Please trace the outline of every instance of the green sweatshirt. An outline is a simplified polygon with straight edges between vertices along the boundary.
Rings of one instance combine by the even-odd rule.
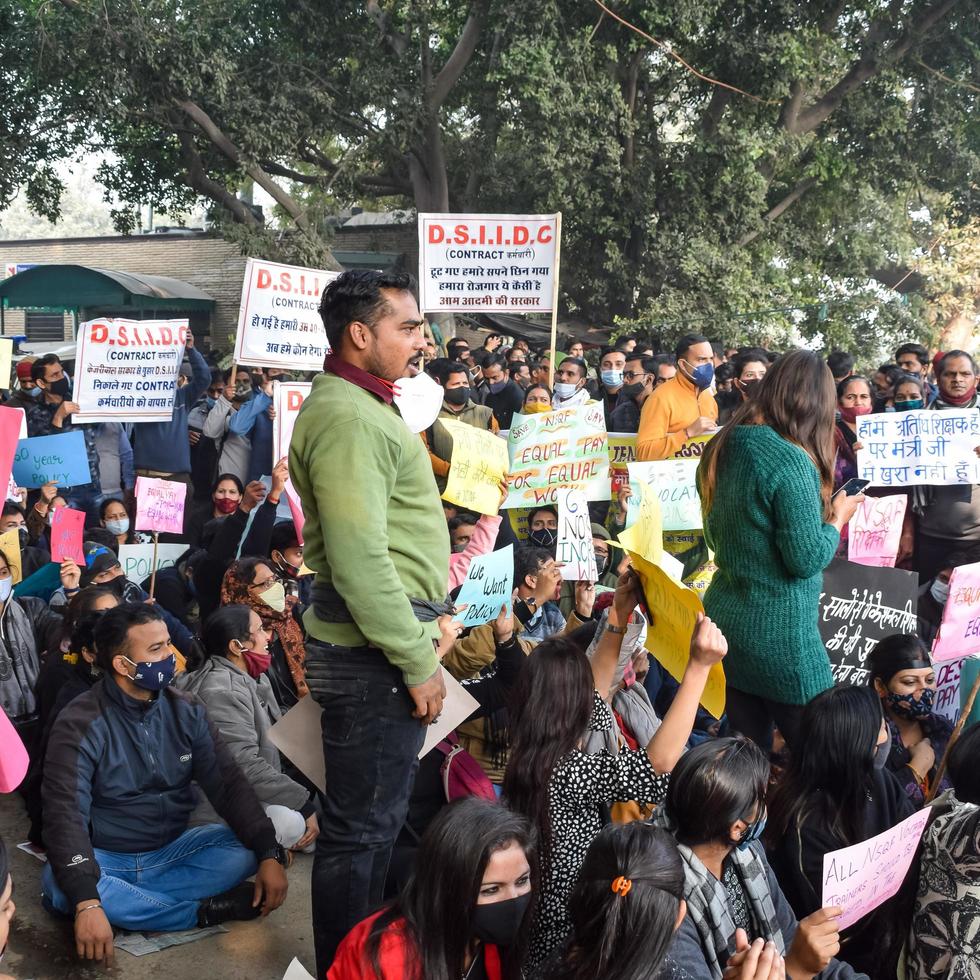
[[[328,623],[317,618],[312,607],[303,615],[306,628],[311,637],[340,646],[376,646],[402,671],[406,685],[420,684],[439,668],[432,641],[440,635],[436,623],[421,624],[413,614],[408,597],[438,600],[446,598],[450,546],[448,531],[427,452],[420,437],[410,432],[395,408],[377,396],[333,374],[318,375],[298,417],[290,444],[289,469],[291,480],[304,505],[304,561],[316,572],[317,582],[330,584],[343,598],[355,623]]]

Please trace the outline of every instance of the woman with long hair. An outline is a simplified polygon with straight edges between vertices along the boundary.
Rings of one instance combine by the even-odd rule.
[[[99,521],[101,526],[114,536],[118,546],[137,542],[137,537],[131,526],[130,517],[123,501],[117,498],[110,498],[104,499],[99,508]]]
[[[821,906],[824,855],[867,839],[888,830],[915,811],[893,774],[875,765],[876,751],[888,741],[879,696],[869,687],[842,685],[821,693],[804,709],[797,742],[784,777],[770,803],[769,837],[772,861],[786,895],[798,917],[808,915]],[[885,904],[844,931],[840,956],[856,970],[885,980],[889,973],[881,971],[880,953],[890,928],[894,927],[891,905]]]
[[[538,645],[522,671],[515,688],[508,714],[510,753],[503,785],[503,796],[508,805],[529,818],[540,834],[543,870],[541,896],[533,928],[529,958],[529,967],[537,967],[561,944],[570,929],[566,898],[579,872],[586,850],[603,826],[602,810],[618,801],[633,800],[642,805],[662,802],[671,771],[685,748],[711,666],[725,657],[725,639],[710,619],[702,618],[694,632],[689,663],[673,704],[646,745],[611,756],[608,752],[589,755],[581,750],[590,731],[606,731],[615,724],[608,702],[624,636],[638,601],[636,576],[630,571],[620,578],[604,630],[590,662],[583,648],[567,637],[551,637]]]
[[[359,924],[345,937],[327,974],[328,980],[456,980],[479,977],[488,980],[518,980],[535,875],[534,835],[529,821],[498,803],[471,797],[447,806],[430,824],[421,841],[413,873],[397,900]]]
[[[757,385],[752,399],[739,406],[728,425],[708,443],[697,472],[707,545],[714,551],[717,570],[704,597],[705,612],[717,623],[728,640],[726,712],[732,729],[747,735],[767,749],[771,746],[774,721],[792,749],[803,705],[834,683],[829,661],[818,630],[818,606],[824,569],[834,557],[841,532],[863,497],[839,495],[833,498],[835,394],[832,375],[824,360],[812,351],[798,350],[780,357]]]

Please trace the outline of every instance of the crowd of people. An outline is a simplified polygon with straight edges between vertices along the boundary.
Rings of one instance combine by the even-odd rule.
[[[31,758],[22,786],[25,837],[46,852],[42,904],[72,923],[78,956],[111,962],[115,929],[177,931],[269,915],[285,900],[293,854],[313,851],[312,914],[317,978],[715,980],[980,978],[980,726],[955,733],[934,705],[938,676],[929,655],[955,568],[980,559],[980,487],[911,487],[897,565],[920,573],[919,633],[887,636],[870,655],[868,685],[836,685],[816,621],[823,571],[837,555],[862,496],[837,492],[857,474],[857,418],[868,413],[977,408],[977,366],[971,354],[906,344],[868,378],[848,353],[729,348],[691,333],[665,353],[635,335],[600,349],[575,341],[558,355],[490,333],[477,348],[458,336],[439,349],[424,328],[409,275],[348,271],[325,288],[319,308],[331,350],[296,420],[287,458],[273,460],[273,387],[285,369],[215,368],[189,339],[170,422],[77,424],[66,368],[55,355],[19,361],[7,405],[24,409],[30,437],[81,429],[92,475],[86,485],[28,490],[2,507],[0,531],[18,531],[19,555],[0,552],[0,704]],[[564,581],[557,559],[558,511],[550,504],[526,510],[523,522],[468,511],[443,498],[454,455],[449,420],[504,435],[517,417],[599,403],[609,432],[634,435],[637,461],[698,454],[704,540],[716,564],[681,677],[670,676],[645,645],[656,616],[618,539],[628,523],[630,487],[589,506],[597,581]],[[927,805],[930,821],[900,893],[842,930],[840,906],[823,906],[823,856],[888,830]],[[136,476],[163,478],[187,486],[184,533],[159,538],[187,546],[175,564],[140,582],[126,578],[118,550],[147,539],[134,531]],[[491,623],[466,629],[453,602],[474,558],[513,546],[512,600]],[[320,706],[325,792],[272,743],[270,728],[305,697]],[[440,386],[442,404],[422,432],[412,432],[398,412],[397,383],[426,373]],[[435,750],[418,759],[427,729],[443,712],[447,670],[480,706]],[[52,514],[65,505],[86,512],[85,564],[50,561]],[[0,842],[0,951],[14,913],[8,852]],[[716,664],[726,675],[725,714],[715,719],[700,704]],[[288,484],[302,504],[303,526],[280,516]]]

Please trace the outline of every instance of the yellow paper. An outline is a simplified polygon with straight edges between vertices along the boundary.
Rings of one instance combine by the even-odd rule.
[[[635,553],[654,563],[658,562],[663,549],[663,540],[662,519],[659,500],[647,484],[638,484],[636,489],[640,496],[640,502],[637,520],[619,535],[619,543],[626,551]]]
[[[15,528],[0,534],[0,548],[7,560],[12,576],[14,586],[23,580],[19,531]]]
[[[0,338],[0,388],[13,390],[15,386],[11,377],[13,344],[13,340],[8,338]]]
[[[706,445],[713,437],[716,433],[712,432],[703,434],[689,439],[671,458],[679,459],[694,458],[699,458],[703,455]]]
[[[703,613],[702,603],[694,591],[673,581],[663,570],[632,550],[627,552],[640,579],[647,607],[653,619],[649,626],[645,645],[650,652],[679,683],[682,679],[690,657],[690,646],[699,613]],[[726,682],[722,663],[717,663],[711,667],[700,702],[709,713],[718,719],[724,714]]]
[[[505,479],[508,469],[508,457],[507,442],[492,433],[456,420],[441,418],[440,422],[446,427],[453,439],[453,448],[451,466],[443,499],[479,514],[497,516],[501,501],[501,484]]]

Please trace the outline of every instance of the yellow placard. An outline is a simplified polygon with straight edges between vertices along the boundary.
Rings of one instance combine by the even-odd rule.
[[[640,496],[640,502],[637,519],[631,526],[620,533],[618,542],[626,551],[635,553],[653,563],[657,563],[663,550],[663,539],[662,518],[659,500],[650,487],[645,484],[638,484],[637,488]]]
[[[703,613],[702,603],[694,591],[675,582],[660,568],[633,551],[628,551],[632,564],[640,579],[647,607],[653,620],[648,626],[646,648],[679,683],[682,679],[690,657],[690,646],[699,613]],[[726,682],[722,663],[717,663],[711,667],[700,702],[709,713],[718,719],[724,714]]]
[[[501,501],[501,485],[508,471],[508,452],[506,442],[492,433],[456,420],[441,418],[439,422],[446,427],[453,439],[451,466],[443,499],[480,514],[497,516]]]
[[[7,559],[12,576],[13,584],[16,585],[22,581],[22,560],[19,531],[15,528],[0,534],[0,549]]]
[[[688,439],[685,443],[671,458],[681,459],[694,458],[699,458],[703,455],[706,444],[712,439],[715,433],[707,433]]]

